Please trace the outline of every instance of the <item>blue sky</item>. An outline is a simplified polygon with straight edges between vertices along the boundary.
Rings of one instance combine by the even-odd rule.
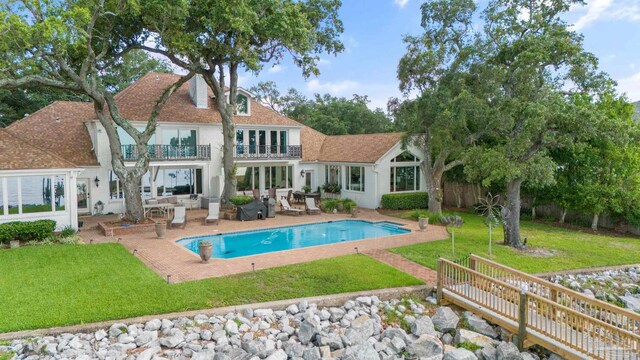
[[[247,88],[261,81],[275,81],[282,93],[291,86],[310,96],[314,93],[329,93],[335,96],[368,95],[371,100],[370,106],[386,108],[387,99],[392,96],[400,96],[396,74],[397,64],[405,49],[401,39],[404,34],[420,34],[420,6],[423,1],[411,0],[344,0],[340,13],[345,29],[342,39],[346,47],[345,51],[335,57],[326,55],[321,57],[320,67],[321,75],[304,80],[300,71],[287,59],[277,66],[267,66],[257,77],[251,74],[245,74],[239,78],[240,86]],[[584,35],[585,48],[600,58],[600,67],[619,83],[620,92],[626,92],[632,101],[640,100],[640,0],[587,0],[587,5],[574,8],[566,16],[566,20]],[[481,8],[483,3],[479,0]]]

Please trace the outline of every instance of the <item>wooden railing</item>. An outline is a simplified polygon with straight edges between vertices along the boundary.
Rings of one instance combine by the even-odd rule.
[[[486,260],[478,257],[471,257],[470,266],[481,267],[482,271],[477,271],[465,266],[443,259],[438,261],[438,297],[440,301],[447,298],[456,296],[467,300],[471,305],[469,310],[479,311],[491,319],[499,319],[502,323],[511,321],[513,325],[510,330],[517,332],[518,345],[522,349],[527,340],[544,346],[554,342],[561,344],[572,351],[597,359],[606,359],[635,360],[639,358],[640,346],[640,335],[597,318],[540,295],[544,284],[536,284],[540,287],[531,292],[530,284],[537,285],[533,282],[517,281],[516,274],[509,274],[508,267],[484,266],[492,264],[484,262],[482,266],[478,260]]]
[[[587,315],[593,318],[596,318],[609,324],[640,335],[640,314],[628,310],[588,296],[565,287],[537,277],[502,265],[472,254],[469,258],[469,267],[478,272],[503,281],[519,288],[526,283],[529,292]]]

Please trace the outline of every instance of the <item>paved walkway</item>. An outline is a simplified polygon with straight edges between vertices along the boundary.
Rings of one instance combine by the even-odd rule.
[[[218,225],[204,225],[202,221],[207,211],[197,210],[188,211],[188,223],[185,229],[167,229],[166,239],[158,239],[154,232],[124,235],[119,237],[122,243],[148,266],[164,278],[170,275],[172,283],[225,276],[262,269],[300,263],[356,253],[356,246],[359,252],[365,252],[377,249],[393,248],[418,243],[446,239],[448,235],[445,228],[440,226],[430,226],[426,232],[418,231],[417,221],[405,220],[383,215],[373,210],[362,209],[357,219],[373,221],[391,221],[403,224],[405,228],[412,230],[410,233],[392,236],[331,244],[229,259],[212,259],[206,264],[201,263],[200,256],[177,244],[176,240],[187,237],[210,234],[218,234],[233,231],[251,230],[343,219],[351,219],[351,215],[339,214],[331,214],[292,216],[281,215],[262,221],[249,221],[221,220]],[[97,221],[110,221],[115,220],[107,217],[97,218],[85,218],[85,229],[80,234],[86,243],[113,242],[118,241],[118,237],[105,237],[96,228]]]
[[[435,286],[437,282],[437,272],[431,269],[409,260],[399,255],[383,249],[375,249],[364,252],[366,255],[392,266],[425,282],[426,285],[431,285]]]

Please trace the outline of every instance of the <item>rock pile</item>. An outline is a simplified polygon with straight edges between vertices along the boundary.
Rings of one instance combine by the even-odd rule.
[[[125,359],[130,360],[177,359],[254,360],[262,359],[275,360],[298,359],[308,360],[331,359],[359,360],[402,359],[453,360],[524,360],[539,359],[538,355],[519,352],[515,345],[506,341],[509,335],[469,312],[458,315],[450,307],[437,307],[410,300],[381,301],[375,296],[352,299],[340,307],[319,307],[305,301],[291,305],[284,310],[261,309],[253,310],[247,308],[240,312],[217,316],[198,315],[192,318],[154,319],[145,323],[128,325],[117,323],[93,333],[81,333],[16,340],[9,343],[0,343],[0,354],[13,354],[15,359]]]
[[[583,293],[588,296],[615,304],[633,311],[640,311],[640,267],[631,267],[626,269],[610,270],[595,273],[575,275],[558,275],[549,279],[553,282]]]

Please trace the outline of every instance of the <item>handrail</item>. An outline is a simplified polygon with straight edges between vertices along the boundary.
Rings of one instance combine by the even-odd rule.
[[[147,145],[146,149],[150,160],[154,161],[163,160],[210,160],[211,156],[211,150],[210,145]],[[130,145],[121,145],[122,158],[126,161],[137,161],[140,157],[140,147],[134,144]]]
[[[244,145],[236,144],[234,147],[233,153],[234,158],[239,160],[246,159],[297,159],[302,158],[302,145]]]
[[[438,264],[438,297],[442,299],[444,289],[463,297],[493,312],[518,322],[520,327],[519,333],[522,338],[526,337],[526,327],[531,328],[540,334],[598,359],[633,359],[637,359],[640,343],[640,335],[564,305],[544,296],[523,290],[515,285],[476,270],[445,259],[439,259]],[[472,260],[486,260],[472,254]],[[502,270],[511,271],[509,267],[499,266]]]
[[[582,305],[588,305],[589,309],[585,307],[584,311],[590,313],[595,312],[594,317],[599,312],[603,315],[608,315],[606,320],[613,325],[615,321],[622,324],[621,328],[637,333],[640,333],[640,314],[616,306],[600,300],[588,297],[586,295],[537,277],[472,254],[470,257],[470,265],[475,266],[474,270],[482,272],[478,267],[479,263],[503,270],[510,275],[516,275],[524,279],[537,285],[530,288],[530,292],[540,295],[546,295],[548,299],[558,303],[567,301],[571,304],[582,309]],[[547,288],[546,294],[540,291],[539,287],[543,287]],[[603,310],[610,314],[602,314]],[[517,281],[521,279],[513,279]],[[581,302],[585,304],[577,303]]]

